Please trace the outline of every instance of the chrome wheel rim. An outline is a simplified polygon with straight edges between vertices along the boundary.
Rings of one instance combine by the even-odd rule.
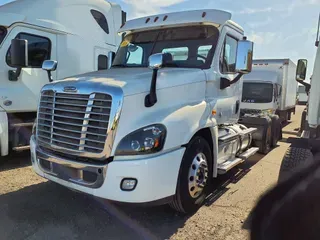
[[[188,183],[189,193],[192,198],[197,198],[200,196],[204,189],[207,184],[208,178],[208,165],[206,157],[203,153],[198,153],[193,160],[189,170],[188,181]]]

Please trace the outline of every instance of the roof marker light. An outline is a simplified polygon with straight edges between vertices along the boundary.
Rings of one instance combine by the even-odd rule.
[[[150,18],[147,18],[145,23],[148,23],[150,20]]]
[[[168,17],[166,14],[163,19],[163,21],[167,21],[166,20]]]
[[[204,18],[206,16],[206,12],[203,12],[202,14],[202,18]]]
[[[160,17],[156,17],[154,20],[155,23],[159,18]]]

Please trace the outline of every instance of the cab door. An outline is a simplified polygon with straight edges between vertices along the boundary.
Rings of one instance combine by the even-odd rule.
[[[215,56],[213,61],[212,68],[206,71],[208,79],[206,94],[206,99],[210,104],[215,113],[211,116],[213,121],[218,125],[223,124],[233,123],[237,122],[240,114],[240,106],[242,94],[242,87],[243,81],[241,80],[222,90],[220,86],[222,79],[229,81],[234,80],[238,74],[235,72],[238,41],[242,39],[243,35],[229,26],[224,26],[221,32],[219,41],[217,45]]]
[[[56,34],[31,28],[16,26],[10,31],[3,44],[0,50],[0,86],[0,107],[4,109],[8,112],[36,112],[40,90],[44,84],[50,83],[46,72],[41,69],[43,61],[51,59],[55,60],[57,59],[56,52]],[[11,40],[15,38],[28,40],[28,67],[23,68],[19,77],[17,78],[12,77],[12,71],[17,70],[11,64]],[[56,74],[53,72],[53,79],[56,79]]]

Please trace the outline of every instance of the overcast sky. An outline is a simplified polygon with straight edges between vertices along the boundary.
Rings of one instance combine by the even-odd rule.
[[[121,5],[128,14],[128,18],[139,17],[164,12],[180,11],[185,10],[212,8],[230,11],[233,15],[233,20],[241,25],[244,29],[248,39],[255,41],[254,58],[290,58],[295,62],[300,58],[307,58],[309,61],[309,74],[311,74],[316,49],[314,46],[316,36],[318,16],[320,11],[320,0],[269,0],[265,1],[249,0],[188,0],[112,0]],[[0,0],[0,5],[10,1],[8,0]]]

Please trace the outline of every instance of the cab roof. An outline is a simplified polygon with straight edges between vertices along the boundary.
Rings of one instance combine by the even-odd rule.
[[[228,12],[219,10],[211,9],[207,9],[203,10],[197,10],[176,12],[156,15],[144,17],[127,21],[124,25],[120,28],[119,33],[147,30],[160,28],[163,27],[172,27],[188,25],[195,25],[199,24],[208,25],[212,25],[218,27],[228,22],[228,23],[232,25],[239,30],[242,31],[241,27],[231,21],[232,14]]]
[[[82,19],[86,16],[83,11],[83,5],[89,10],[88,6],[105,14],[112,8],[116,6],[120,8],[117,4],[112,4],[105,0],[30,0],[17,0],[0,6],[0,25],[8,27],[15,23],[20,22],[34,25],[65,32],[73,32],[72,26],[77,23],[78,19]]]

